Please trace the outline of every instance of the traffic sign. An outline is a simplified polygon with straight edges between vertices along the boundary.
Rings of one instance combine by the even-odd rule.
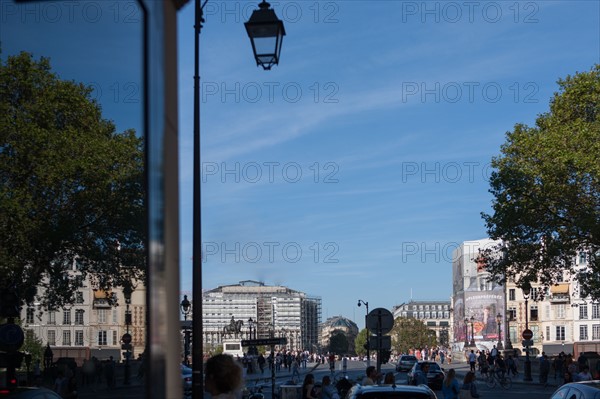
[[[385,334],[391,331],[392,327],[393,329],[394,321],[393,314],[388,310],[384,308],[376,308],[370,312],[367,316],[366,324],[370,332],[375,333]]]
[[[122,342],[125,344],[130,344],[132,340],[132,338],[131,334],[127,333],[125,333],[122,337]]]
[[[522,335],[523,339],[527,340],[531,340],[533,337],[533,331],[529,329],[525,329],[524,331],[523,329]]]
[[[522,346],[525,347],[530,347],[534,345],[534,341],[530,339],[526,340],[523,340],[522,342]]]
[[[23,331],[21,327],[15,324],[9,323],[0,326],[0,350],[7,352],[13,352],[19,350],[23,344],[25,336]]]
[[[387,350],[391,349],[391,337],[389,336],[371,336],[369,341],[370,349],[376,349],[374,350],[381,349]]]
[[[254,346],[258,346],[279,345],[283,345],[287,344],[287,340],[284,336],[280,338],[259,339],[249,340],[242,340],[241,342],[241,346],[243,347]]]

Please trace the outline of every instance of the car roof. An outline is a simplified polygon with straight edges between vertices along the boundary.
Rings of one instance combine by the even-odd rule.
[[[431,389],[424,385],[415,386],[413,385],[363,385],[357,384],[351,388],[350,392],[360,391],[360,393],[377,392],[396,392],[419,393],[423,393],[430,394],[434,392]]]
[[[568,383],[560,387],[559,389],[562,388],[570,386],[580,389],[591,390],[600,390],[600,380],[593,380],[591,381],[585,381]]]

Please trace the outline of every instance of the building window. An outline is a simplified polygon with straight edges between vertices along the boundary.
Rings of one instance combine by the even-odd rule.
[[[56,346],[56,331],[54,330],[48,330],[48,344],[54,346]]]
[[[592,304],[592,317],[593,319],[597,319],[600,318],[600,304]]]
[[[514,301],[516,300],[516,296],[515,291],[517,290],[513,289],[509,289],[509,300]]]
[[[565,306],[564,304],[560,304],[556,306],[556,315],[557,319],[564,319],[565,317]]]
[[[34,319],[35,309],[33,308],[27,308],[26,319],[26,324],[32,324],[34,323]]]
[[[113,309],[112,316],[112,323],[114,324],[118,324],[118,313],[116,309]]]
[[[70,325],[71,323],[71,313],[70,309],[64,309],[63,312],[63,325]]]
[[[588,319],[588,309],[587,304],[581,304],[579,307],[579,317],[581,320],[585,320]]]
[[[98,323],[106,323],[107,316],[106,313],[106,309],[98,309]]]
[[[538,310],[537,306],[532,306],[530,309],[530,320],[533,321],[538,321]]]
[[[596,324],[592,325],[592,340],[599,340],[600,338],[600,324]]]
[[[556,341],[564,341],[565,339],[565,326],[556,326]]]
[[[444,314],[444,318],[450,318],[450,313],[449,311],[445,311]]]
[[[509,321],[512,321],[516,319],[516,308],[512,307],[508,309],[509,317]]]
[[[424,318],[424,312],[419,312],[419,318],[422,319]]]
[[[55,325],[56,323],[56,312],[51,311],[49,312],[48,313],[48,324],[51,325]]]
[[[551,340],[550,333],[550,326],[546,326],[546,341],[550,341]]]
[[[430,319],[428,318],[432,318],[430,316],[430,312],[425,312],[425,318]]]
[[[586,325],[580,325],[579,332],[579,339],[582,340],[588,340],[588,326]]]
[[[107,331],[98,331],[98,345],[101,346],[106,346],[107,344]]]
[[[586,252],[584,251],[583,251],[579,253],[579,264],[582,265],[586,264],[587,256]]]
[[[82,304],[84,303],[83,292],[78,292],[80,291],[76,292],[76,301],[74,301],[78,304]]]
[[[69,331],[63,331],[63,345],[66,346],[71,346],[71,332]]]
[[[83,346],[84,344],[83,334],[83,330],[76,330],[75,333],[75,346]]]
[[[117,332],[118,331],[114,330],[112,332],[112,345],[116,345],[118,343]]]
[[[78,325],[83,325],[84,323],[84,310],[82,309],[77,309],[75,312],[75,324]]]

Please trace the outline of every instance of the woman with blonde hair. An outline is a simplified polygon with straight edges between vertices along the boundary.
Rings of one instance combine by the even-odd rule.
[[[219,354],[208,359],[205,368],[205,388],[207,392],[211,394],[212,398],[219,399],[234,399],[239,396],[237,391],[242,387],[242,369],[231,355]]]
[[[458,395],[460,390],[460,386],[459,383],[455,377],[456,373],[455,369],[451,368],[446,375],[446,377],[442,385],[442,391],[445,399],[458,399]]]
[[[459,397],[465,396],[468,398],[470,393],[470,398],[479,398],[480,396],[477,391],[477,387],[475,383],[475,372],[469,371],[465,376],[463,382],[460,393],[459,392]]]

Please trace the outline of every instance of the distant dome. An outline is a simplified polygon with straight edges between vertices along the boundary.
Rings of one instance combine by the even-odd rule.
[[[351,320],[341,316],[336,316],[329,319],[324,322],[324,325],[329,327],[332,328],[339,328],[354,329],[358,329],[358,326]]]

